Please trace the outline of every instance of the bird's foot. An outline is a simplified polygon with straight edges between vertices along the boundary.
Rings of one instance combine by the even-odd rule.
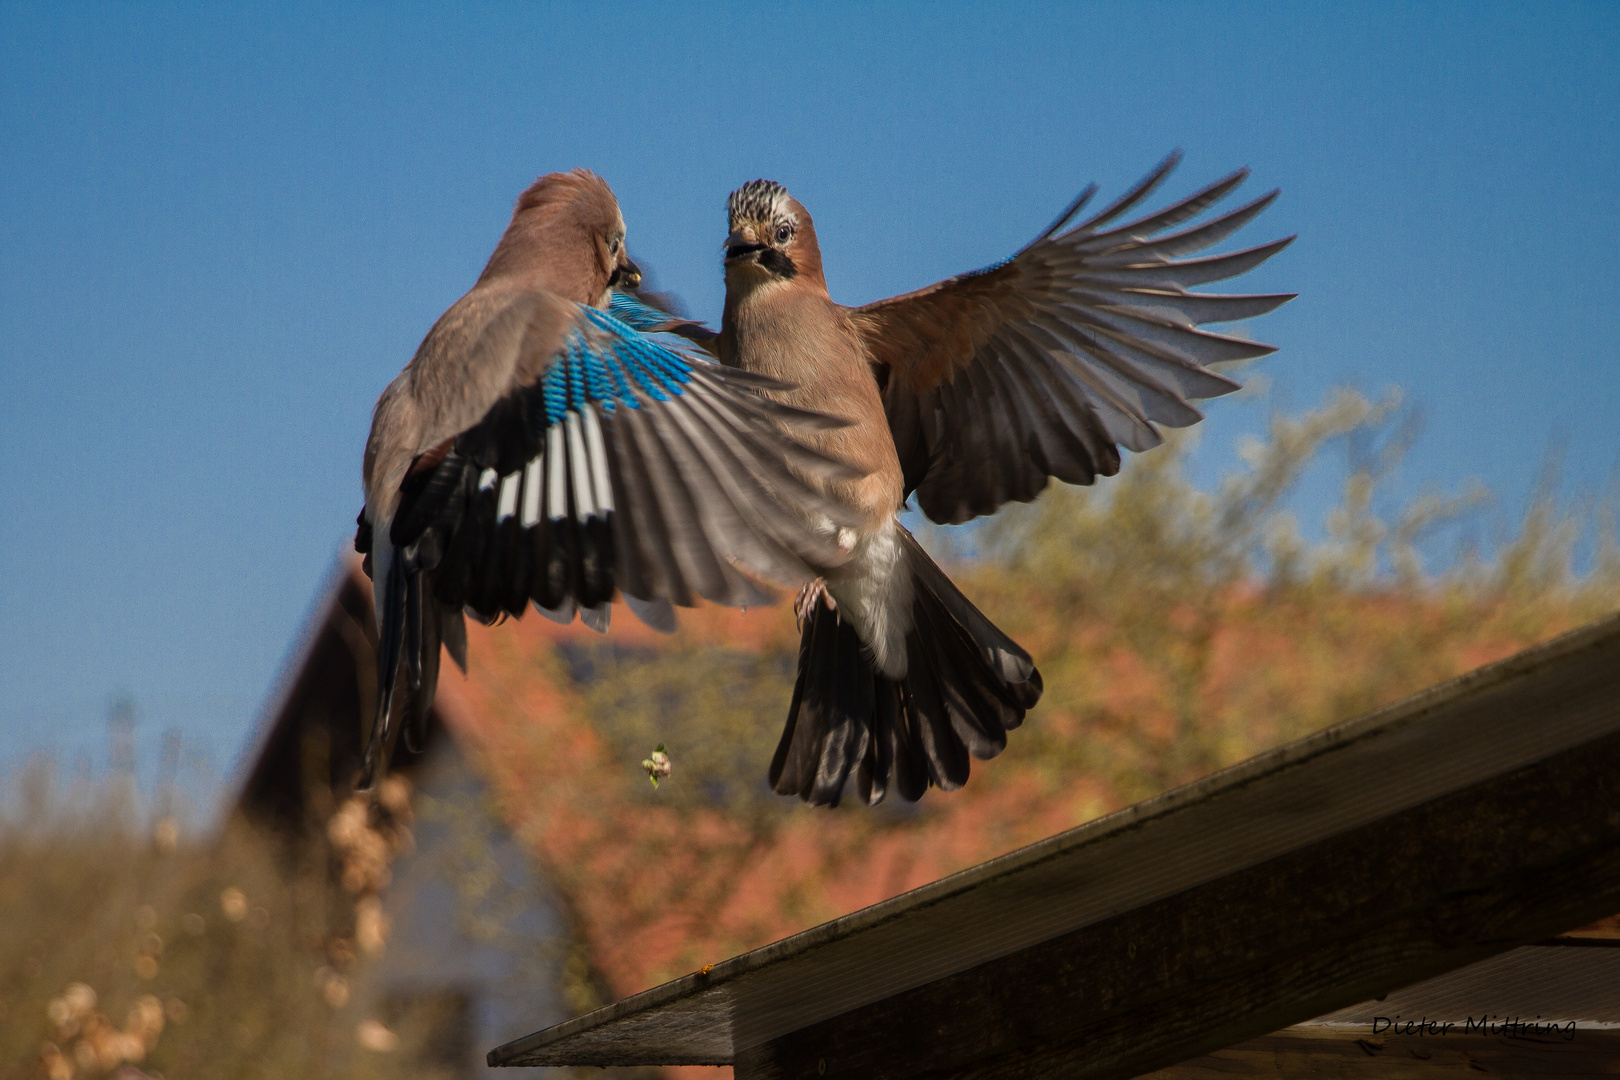
[[[802,630],[805,623],[813,612],[818,601],[822,602],[829,610],[837,611],[837,602],[827,590],[824,578],[818,577],[801,589],[794,603],[794,610],[798,628]]]

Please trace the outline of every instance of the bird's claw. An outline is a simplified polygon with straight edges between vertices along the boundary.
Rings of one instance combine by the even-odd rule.
[[[794,609],[797,626],[801,631],[814,610],[819,599],[830,611],[837,611],[837,602],[827,590],[824,579],[818,577],[801,589],[794,603]]]

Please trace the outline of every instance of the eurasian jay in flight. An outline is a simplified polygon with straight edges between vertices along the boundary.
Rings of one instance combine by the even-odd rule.
[[[907,294],[852,309],[830,299],[812,217],[780,184],[758,179],[731,193],[725,262],[726,300],[719,336],[685,325],[679,331],[713,351],[724,366],[791,386],[767,392],[780,404],[848,421],[807,434],[812,448],[853,468],[844,474],[800,472],[803,482],[852,521],[837,526],[838,558],[822,564],[807,552],[818,578],[799,595],[802,634],[797,682],[769,777],[774,790],[818,804],[836,804],[853,772],[860,798],[875,804],[891,790],[912,801],[932,786],[953,790],[966,781],[972,757],[994,757],[1042,693],[1042,680],[1028,653],[993,625],[952,583],[895,517],[910,497],[933,522],[956,524],[1038,496],[1050,477],[1081,485],[1120,470],[1120,447],[1142,452],[1162,442],[1155,425],[1187,427],[1203,416],[1189,401],[1223,395],[1240,387],[1208,365],[1266,355],[1273,347],[1198,329],[1200,324],[1260,316],[1293,295],[1213,295],[1188,289],[1244,273],[1282,249],[1293,237],[1224,255],[1181,259],[1216,244],[1260,213],[1277,193],[1176,232],[1236,188],[1248,173],[1243,169],[1158,212],[1115,225],[1155,189],[1180,159],[1176,153],[1103,211],[1070,225],[1097,189],[1089,187],[1046,230],[1008,260]]]
[[[379,631],[377,712],[363,766],[362,786],[369,786],[392,749],[389,720],[403,654],[409,688],[401,723],[408,746],[420,746],[437,679],[441,643],[465,671],[465,610],[485,621],[521,614],[529,604],[566,623],[578,612],[586,623],[604,632],[616,590],[638,616],[660,630],[674,630],[672,604],[690,606],[700,597],[734,607],[769,602],[758,579],[799,586],[847,558],[838,538],[863,525],[861,514],[838,498],[839,485],[858,481],[856,470],[807,445],[816,435],[848,423],[765,396],[790,392],[781,382],[699,357],[685,341],[647,336],[681,325],[632,296],[641,274],[627,254],[623,216],[607,183],[586,170],[543,176],[520,196],[510,223],[473,288],[442,315],[376,404],[363,462],[365,504],[354,543],[373,579]]]

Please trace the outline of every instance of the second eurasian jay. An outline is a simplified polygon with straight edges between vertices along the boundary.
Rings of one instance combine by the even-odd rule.
[[[1087,188],[1048,229],[1007,261],[903,295],[852,309],[830,299],[811,215],[781,185],[754,180],[730,195],[724,319],[717,339],[686,328],[727,366],[792,385],[771,395],[784,404],[850,421],[810,436],[811,446],[854,467],[844,476],[803,474],[807,484],[858,519],[838,529],[839,558],[816,567],[820,579],[800,594],[802,633],[797,682],[769,779],[777,792],[835,805],[852,775],[862,799],[875,804],[890,790],[915,801],[931,786],[953,789],[967,780],[971,757],[994,757],[1043,692],[1032,658],[965,598],[895,517],[910,496],[935,523],[959,523],[1037,496],[1051,477],[1080,485],[1119,471],[1121,447],[1143,452],[1162,441],[1155,424],[1182,428],[1202,418],[1188,400],[1221,396],[1239,387],[1208,365],[1266,355],[1273,347],[1198,329],[1200,324],[1249,318],[1274,309],[1293,295],[1211,295],[1188,289],[1244,273],[1286,246],[1293,237],[1223,255],[1181,259],[1216,244],[1260,213],[1276,192],[1206,222],[1173,232],[1230,193],[1247,175],[1244,169],[1153,214],[1114,224],[1149,196],[1180,159],[1176,153],[1101,212],[1070,226],[1097,188]]]

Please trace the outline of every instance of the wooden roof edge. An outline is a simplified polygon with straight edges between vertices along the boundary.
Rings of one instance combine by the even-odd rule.
[[[1173,815],[1367,739],[1416,725],[1442,707],[1449,709],[1546,668],[1611,643],[1620,633],[1620,614],[1583,626],[1542,644],[1444,682],[1402,700],[1266,752],[1113,813],[879,903],[722,962],[706,972],[692,973],[496,1048],[487,1055],[490,1065],[514,1063],[542,1048],[591,1030],[622,1023],[688,997],[720,991],[733,981],[978,888],[989,881],[1014,874]]]

